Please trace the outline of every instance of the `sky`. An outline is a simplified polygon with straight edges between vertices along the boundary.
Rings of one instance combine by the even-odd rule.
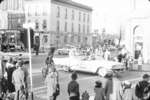
[[[92,31],[95,31],[93,30],[98,29],[100,33],[104,27],[105,28],[107,32],[111,34],[118,33],[118,28],[119,30],[120,25],[128,16],[132,14],[133,11],[135,11],[135,9],[132,9],[135,7],[138,12],[142,12],[149,7],[150,9],[150,2],[147,0],[73,0],[73,1],[87,5],[93,8],[92,19]],[[133,5],[135,4],[136,6]]]

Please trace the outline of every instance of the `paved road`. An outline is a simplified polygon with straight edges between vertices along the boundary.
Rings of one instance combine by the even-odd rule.
[[[33,81],[34,95],[36,98],[36,100],[46,100],[46,88],[44,84],[44,79],[43,81],[42,76],[40,72],[38,74],[37,71],[40,71],[41,67],[45,65],[44,64],[45,56],[41,55],[39,56],[33,56],[32,64],[33,66]],[[94,82],[97,80],[100,80],[101,78],[95,75],[84,73],[78,73],[79,76],[78,81],[80,85],[80,90],[82,95],[82,92],[86,90],[88,91],[90,95],[93,95],[94,91],[93,92],[93,88],[95,84]],[[70,80],[70,75],[71,73],[61,71],[59,72],[60,76],[60,83],[61,91],[60,91],[61,93],[57,100],[67,100],[68,96],[67,91],[67,85]],[[133,71],[135,72],[127,72],[121,73],[119,78],[121,81],[131,79],[137,78],[142,77],[140,76],[144,73]],[[34,72],[35,70],[35,74]]]

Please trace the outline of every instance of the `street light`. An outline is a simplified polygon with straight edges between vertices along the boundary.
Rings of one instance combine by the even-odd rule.
[[[31,48],[31,42],[30,38],[31,40],[30,33],[30,28],[34,29],[35,25],[35,23],[26,23],[22,25],[24,26],[23,27],[27,29],[28,37],[28,43],[29,57],[29,63],[30,71],[30,75],[31,89],[31,100],[33,100],[33,85],[32,72],[32,64],[31,60],[32,62]]]

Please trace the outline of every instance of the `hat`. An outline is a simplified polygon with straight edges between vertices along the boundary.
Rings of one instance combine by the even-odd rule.
[[[143,79],[148,78],[150,77],[150,75],[146,74],[144,74],[143,77]]]
[[[100,87],[99,88],[102,86],[102,82],[100,81],[95,81],[96,87]]]
[[[112,78],[113,76],[113,72],[109,71],[105,76],[105,78]]]

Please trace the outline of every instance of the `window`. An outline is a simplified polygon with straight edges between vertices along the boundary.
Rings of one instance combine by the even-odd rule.
[[[66,33],[67,31],[67,22],[65,22],[65,29],[64,29]]]
[[[60,17],[60,7],[58,5],[57,10],[57,17]]]
[[[40,14],[38,7],[39,8],[37,5],[35,11],[35,16],[39,16]]]
[[[47,14],[46,10],[44,8],[43,10],[43,16],[46,16]]]
[[[29,7],[28,12],[28,16],[31,16],[30,9]]]
[[[89,24],[87,27],[87,33],[89,33]]]
[[[81,29],[80,31],[80,23],[78,26],[78,31],[80,34]]]
[[[43,20],[43,29],[46,29],[47,27],[47,21],[45,20]]]
[[[88,15],[87,21],[88,23],[90,19],[89,18],[89,13]]]
[[[67,35],[65,35],[64,38],[64,43],[67,43]]]
[[[57,27],[56,31],[59,32],[60,28],[60,23],[61,22],[57,21]]]
[[[49,36],[45,35],[43,37],[43,43],[47,43],[48,41],[48,37]]]
[[[30,21],[32,20],[28,20],[28,23],[32,22]]]
[[[35,29],[38,30],[39,28],[39,24],[37,19],[35,22]]]
[[[74,10],[72,10],[72,20],[74,20]]]
[[[85,33],[85,25],[83,25],[83,33]]]
[[[72,34],[71,39],[72,44],[74,41],[74,36]]]
[[[74,32],[74,23],[72,23],[72,32]]]
[[[83,22],[85,22],[85,12],[83,15]]]
[[[81,12],[79,12],[79,21],[81,21]]]
[[[38,15],[36,11],[35,14],[36,17]]]
[[[67,14],[68,16],[67,11],[68,13],[67,7],[66,10],[64,11],[66,11],[65,15],[65,19],[67,19]]]
[[[78,37],[78,42],[82,41],[81,40],[81,37],[79,35]]]

